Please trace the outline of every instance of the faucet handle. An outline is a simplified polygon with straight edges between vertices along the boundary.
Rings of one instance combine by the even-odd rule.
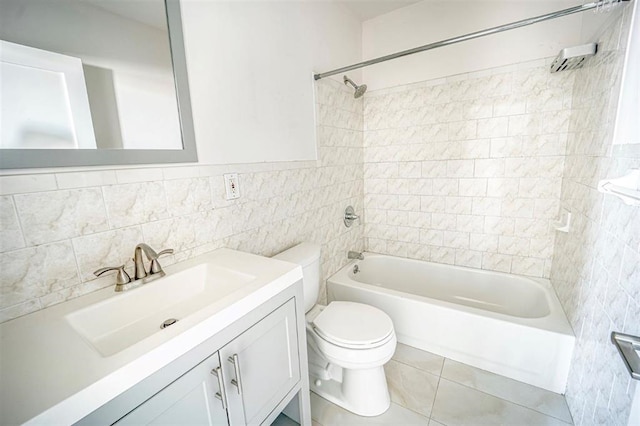
[[[354,221],[360,218],[358,215],[356,215],[354,210],[352,206],[348,206],[345,210],[344,214],[343,221],[346,227],[351,227]]]
[[[158,261],[158,258],[164,255],[171,254],[175,253],[173,249],[165,249],[157,253],[157,257],[151,260],[150,270],[149,273],[151,274],[164,273],[161,266]]]
[[[125,265],[113,267],[107,267],[99,269],[94,271],[94,275],[99,276],[109,271],[115,270],[118,271],[116,278],[116,282],[117,286],[119,286],[130,283],[131,281],[130,277],[125,270]]]
[[[173,254],[174,252],[174,250],[172,249],[164,249],[158,253],[158,257],[169,254]]]

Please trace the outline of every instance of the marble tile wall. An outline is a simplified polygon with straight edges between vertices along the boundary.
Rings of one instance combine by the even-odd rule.
[[[136,243],[145,242],[156,249],[173,248],[176,254],[162,259],[164,266],[223,246],[269,256],[302,241],[313,241],[323,244],[322,267],[325,278],[347,263],[346,251],[363,249],[362,226],[358,221],[349,229],[342,224],[342,212],[350,203],[358,212],[363,210],[362,139],[362,100],[354,100],[351,91],[340,83],[325,79],[317,83],[318,139],[318,161],[214,166],[200,165],[160,168],[90,170],[78,172],[57,172],[0,177],[0,322],[115,284],[115,277],[111,275],[96,279],[92,272],[101,267],[128,263],[131,271],[131,258]],[[226,201],[222,173],[239,172],[241,199]]]
[[[574,80],[574,72],[550,74],[548,70],[549,60],[536,61],[371,92],[366,95],[364,109],[364,168],[365,242],[367,250],[431,261],[539,277],[549,277],[554,243],[553,222],[558,212],[571,105],[571,91]]]
[[[112,285],[114,276],[96,279],[91,272],[99,267],[127,262],[136,243],[144,241],[157,249],[173,247],[176,255],[163,259],[166,265],[224,246],[269,256],[301,241],[315,241],[323,244],[322,267],[325,278],[346,263],[346,250],[363,250],[551,279],[578,338],[566,399],[576,424],[625,424],[634,387],[608,338],[612,329],[640,335],[640,210],[596,192],[597,181],[640,166],[640,146],[613,146],[611,138],[621,66],[620,40],[629,27],[629,14],[611,24],[600,38],[599,54],[582,70],[550,74],[543,60],[371,92],[354,101],[350,89],[329,79],[317,81],[318,161],[213,166],[203,165],[133,169],[100,169],[0,177],[0,322]],[[241,199],[225,201],[222,173],[239,172]],[[561,207],[573,212],[573,226],[568,234],[554,232],[552,224]],[[364,214],[365,223],[344,228],[341,218],[348,203]]]
[[[596,190],[599,179],[622,176],[629,168],[640,168],[640,146],[615,145],[612,136],[619,90],[624,44],[629,27],[631,7],[626,7],[623,15],[604,30],[598,40],[598,54],[590,60],[584,68],[576,71],[565,168],[562,191],[562,207],[572,212],[572,225],[569,233],[557,233],[552,269],[551,279],[576,334],[577,340],[566,396],[576,425],[606,424],[611,425],[626,425],[633,396],[637,383],[630,378],[609,337],[612,330],[640,335],[640,208],[628,206],[615,197],[605,196]]]

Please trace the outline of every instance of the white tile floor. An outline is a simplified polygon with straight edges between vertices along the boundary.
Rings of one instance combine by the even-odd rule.
[[[370,418],[357,416],[311,393],[311,409],[314,426],[355,425],[373,424],[450,426],[461,425],[572,425],[572,419],[563,396],[491,373],[404,345],[399,344],[394,357],[385,367],[392,403],[390,409],[381,416]]]

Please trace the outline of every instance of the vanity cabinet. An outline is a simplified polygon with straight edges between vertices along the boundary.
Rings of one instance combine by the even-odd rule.
[[[220,390],[216,376],[212,373],[219,371],[220,367],[218,353],[216,353],[153,396],[117,422],[118,425],[139,425],[143,424],[160,425],[228,425],[227,413],[215,396],[220,394]]]
[[[163,425],[270,425],[282,412],[304,425],[310,424],[308,375],[306,368],[306,344],[303,318],[298,314],[303,309],[301,287],[296,284],[254,309],[197,346],[80,420],[75,425],[117,424],[122,425],[140,425],[144,424]]]
[[[0,424],[22,424],[109,425],[114,424],[190,424],[271,425],[280,415],[306,426],[311,425],[302,271],[300,266],[247,253],[222,248],[166,268],[166,277],[127,292],[114,293],[112,288],[106,288],[4,323],[0,325]],[[177,319],[168,327],[161,327],[170,318]]]
[[[226,345],[219,351],[222,369],[229,419],[231,426],[260,424],[289,392],[300,379],[300,362],[298,352],[296,330],[295,307],[292,299]]]
[[[159,424],[238,425],[257,425],[262,423],[291,391],[300,380],[300,362],[298,350],[294,299],[291,299],[232,340],[223,347],[161,390],[118,421],[118,425]]]

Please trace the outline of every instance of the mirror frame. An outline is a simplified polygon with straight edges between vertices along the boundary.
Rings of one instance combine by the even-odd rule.
[[[179,0],[164,0],[168,26],[169,40],[173,69],[183,147],[181,150],[106,149],[102,150],[96,149],[8,149],[0,150],[0,169],[89,166],[176,163],[197,162],[197,155],[187,71],[183,32],[182,19]]]

